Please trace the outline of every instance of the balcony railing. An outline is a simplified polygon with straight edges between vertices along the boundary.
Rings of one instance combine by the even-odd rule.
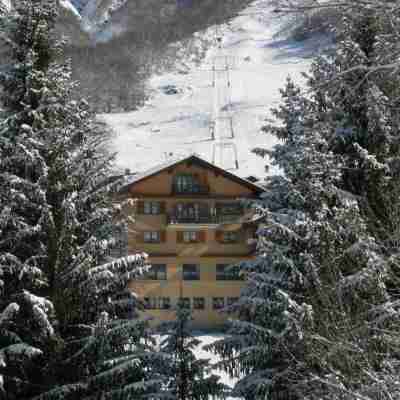
[[[208,214],[199,214],[190,216],[183,214],[176,213],[168,215],[168,224],[211,224],[232,223],[239,222],[241,218],[241,215],[225,215],[219,214],[215,215],[210,213]]]
[[[210,190],[209,186],[195,183],[188,185],[183,185],[173,184],[172,187],[172,194],[175,195],[196,194],[204,195],[209,194]]]

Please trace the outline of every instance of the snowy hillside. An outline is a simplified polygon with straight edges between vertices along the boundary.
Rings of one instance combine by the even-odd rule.
[[[220,27],[223,34],[223,52],[233,60],[231,104],[233,113],[233,123],[236,136],[235,142],[239,153],[239,169],[237,173],[241,176],[255,175],[263,176],[265,162],[250,152],[255,146],[273,146],[273,140],[260,132],[261,127],[268,116],[270,107],[276,105],[279,98],[279,90],[284,84],[286,77],[290,75],[299,81],[301,72],[306,70],[309,63],[307,56],[311,51],[324,44],[315,38],[306,43],[300,44],[275,36],[280,29],[282,22],[272,11],[266,0],[256,0],[229,24]],[[116,133],[115,149],[118,153],[118,166],[133,171],[141,171],[169,157],[195,152],[212,162],[213,141],[210,140],[210,124],[212,116],[214,89],[212,85],[212,58],[215,54],[216,46],[209,50],[205,60],[199,68],[189,63],[189,73],[187,62],[178,61],[175,73],[155,76],[148,82],[148,89],[151,93],[151,97],[144,107],[135,112],[103,115],[104,120],[113,127]],[[198,37],[214,39],[215,27],[198,33]],[[228,169],[234,167],[233,161],[227,157],[224,167]]]

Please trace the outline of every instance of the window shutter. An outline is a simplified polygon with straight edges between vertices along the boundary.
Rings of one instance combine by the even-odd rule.
[[[181,231],[177,231],[177,243],[183,243],[183,232]]]
[[[165,243],[166,241],[166,231],[164,230],[165,231],[161,231],[160,234],[160,241],[161,243]]]
[[[139,214],[144,214],[144,201],[140,200],[138,200],[136,204],[136,213]]]
[[[166,203],[163,201],[162,201],[158,204],[160,204],[160,214],[165,214],[166,210]]]
[[[199,238],[199,242],[200,242],[204,243],[206,240],[206,232],[204,231],[200,231],[198,232]]]
[[[135,239],[136,243],[144,243],[144,232],[136,232],[135,235]]]

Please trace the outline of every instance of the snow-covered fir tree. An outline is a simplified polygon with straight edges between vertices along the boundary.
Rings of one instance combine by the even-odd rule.
[[[207,400],[211,398],[224,398],[228,389],[224,384],[219,381],[219,377],[212,373],[212,367],[208,359],[197,359],[195,352],[196,347],[202,343],[192,335],[190,328],[190,323],[192,319],[190,308],[187,308],[182,301],[178,301],[176,308],[176,320],[162,323],[159,328],[159,332],[161,336],[160,351],[164,361],[161,372],[164,376],[163,384],[160,391],[154,395],[154,399],[195,400]]]
[[[109,257],[110,250],[119,245],[114,233],[125,225],[120,209],[112,204],[112,195],[117,183],[112,178],[112,158],[106,152],[108,133],[95,119],[87,102],[82,99],[74,99],[72,93],[76,83],[71,82],[70,66],[60,63],[63,45],[53,33],[59,4],[56,0],[17,0],[13,11],[1,17],[2,40],[8,46],[7,65],[2,66],[0,81],[2,88],[2,111],[0,125],[0,397],[9,400],[36,398],[41,399],[79,399],[89,398],[116,399],[138,397],[157,386],[156,374],[151,375],[152,354],[146,323],[135,318],[136,301],[134,296],[125,290],[128,281],[147,268],[144,255],[133,255],[118,259]]]
[[[374,172],[375,184],[364,180],[365,186],[377,190],[377,175],[391,181],[389,169],[356,140],[347,145],[353,149],[349,154],[337,148],[338,138],[344,131],[357,134],[361,142],[363,129],[351,125],[346,113],[350,108],[340,102],[340,96],[335,97],[336,102],[322,102],[322,83],[332,84],[333,75],[325,74],[319,59],[313,66],[304,93],[289,80],[282,94],[282,105],[272,112],[277,120],[277,125],[267,126],[263,129],[282,141],[271,151],[256,149],[260,155],[269,155],[273,163],[279,166],[285,175],[267,179],[266,193],[259,205],[258,256],[256,261],[241,265],[247,273],[247,286],[234,308],[240,317],[232,323],[229,337],[214,344],[210,347],[222,356],[220,367],[240,378],[233,392],[248,399],[391,399],[400,395],[400,387],[396,379],[399,372],[398,341],[399,319],[398,297],[392,290],[393,270],[387,248],[371,225],[372,218],[363,211],[372,208],[371,199],[364,189],[357,188],[352,194],[348,178],[349,165],[360,167],[358,172]],[[340,43],[332,64],[338,65],[343,54]],[[350,164],[355,154],[359,154],[359,163]],[[385,119],[386,133],[391,126],[390,120]],[[378,189],[389,191],[390,185],[381,185]],[[353,123],[357,125],[361,121],[354,115]],[[332,85],[333,92],[341,85],[337,83]],[[349,91],[343,90],[341,95],[346,96]]]
[[[399,10],[397,3],[376,1],[345,3],[329,2],[300,2],[303,9],[333,6],[338,8],[339,23],[336,27],[336,48],[315,61],[307,78],[307,89],[303,92],[289,81],[282,93],[282,104],[274,113],[278,124],[263,129],[283,142],[272,151],[256,150],[261,155],[268,154],[276,165],[281,166],[284,176],[268,178],[265,196],[260,204],[259,253],[257,261],[243,266],[248,272],[248,285],[235,308],[241,318],[233,323],[230,337],[211,346],[224,358],[220,365],[233,375],[246,374],[235,387],[235,392],[247,398],[297,399],[392,399],[399,396],[399,359],[398,256],[399,113],[398,100],[399,83],[395,47],[398,42]]]

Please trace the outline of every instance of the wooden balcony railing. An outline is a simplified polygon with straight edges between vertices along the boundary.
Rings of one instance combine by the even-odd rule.
[[[168,224],[211,224],[232,223],[236,223],[240,221],[242,215],[228,215],[205,213],[194,215],[190,215],[175,213],[168,215],[167,220]]]
[[[190,185],[183,185],[173,184],[172,187],[172,194],[175,195],[184,195],[188,194],[205,195],[209,194],[210,190],[209,186],[201,184],[194,183]]]

